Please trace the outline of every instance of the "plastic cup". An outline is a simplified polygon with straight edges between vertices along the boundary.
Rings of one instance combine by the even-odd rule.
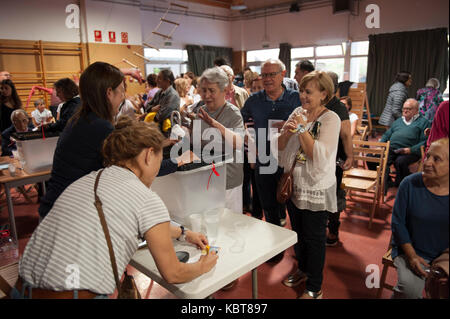
[[[218,236],[218,231],[220,220],[220,210],[218,209],[213,209],[205,212],[204,218],[207,231],[207,235],[209,240],[212,242],[216,240]]]
[[[194,232],[201,232],[202,220],[202,215],[200,214],[191,214],[190,216],[189,214],[190,226],[191,226],[190,229]]]
[[[9,164],[8,168],[10,173],[10,175],[14,177],[16,172],[16,168],[14,164]]]

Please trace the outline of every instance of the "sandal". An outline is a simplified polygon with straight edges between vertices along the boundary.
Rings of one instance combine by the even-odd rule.
[[[303,296],[298,297],[298,299],[322,299],[323,297],[323,292],[321,290],[318,292],[314,292],[307,290],[306,289],[302,295]]]

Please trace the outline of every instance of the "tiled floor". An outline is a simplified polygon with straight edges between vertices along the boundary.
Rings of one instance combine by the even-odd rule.
[[[366,279],[370,272],[375,271],[367,268],[370,264],[378,268],[381,275],[381,258],[387,248],[390,235],[390,221],[395,189],[390,189],[386,202],[376,214],[371,231],[368,227],[368,215],[347,212],[341,213],[340,242],[336,247],[327,247],[323,286],[324,298],[336,298],[340,299],[357,298],[375,298],[377,289],[369,289],[366,285]],[[282,299],[294,299],[304,289],[303,285],[295,289],[286,287],[281,282],[296,266],[292,247],[286,251],[282,260],[277,263],[265,263],[258,268],[258,288],[259,298]],[[28,240],[38,223],[37,207],[37,193],[33,189],[30,193],[33,203],[26,203],[24,197],[13,191],[16,221],[19,237],[19,250],[21,255]],[[177,298],[169,292],[136,270],[129,266],[129,273],[134,275],[141,294],[145,298]],[[219,291],[213,295],[218,299],[238,299],[251,298],[251,272],[240,278],[237,284],[228,291]],[[0,218],[0,226],[8,222],[8,215],[4,195],[0,202],[1,209]],[[396,275],[395,271],[391,270],[388,275],[388,282],[395,283]],[[390,291],[384,290],[382,298],[390,298]],[[290,228],[289,218],[285,227]]]

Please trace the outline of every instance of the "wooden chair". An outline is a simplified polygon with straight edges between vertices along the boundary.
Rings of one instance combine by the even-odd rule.
[[[352,112],[358,115],[358,125],[361,125],[362,123],[367,124],[368,128],[368,135],[372,130],[372,121],[370,109],[366,91],[366,83],[357,83],[357,87],[349,88],[348,96],[352,99]],[[367,116],[364,119],[364,113]]]
[[[425,149],[423,144],[420,148],[421,154],[421,158],[418,162],[418,168],[417,172],[422,172],[423,170],[423,161],[425,157]]]
[[[383,255],[382,260],[383,267],[382,272],[380,279],[380,286],[378,289],[376,297],[378,299],[380,298],[382,293],[382,289],[388,289],[392,291],[393,291],[394,287],[394,286],[387,283],[386,284],[386,279],[389,268],[390,267],[396,269],[396,267],[393,262],[391,254],[392,252],[392,248],[393,247],[389,246],[388,251]]]
[[[353,140],[366,140],[368,133],[368,126],[363,126],[357,125],[356,129],[356,133],[353,137]]]
[[[356,203],[363,203],[368,204],[367,198],[371,201],[371,206],[369,210],[363,207],[358,207],[359,210],[369,213],[369,230],[371,227],[375,211],[384,200],[384,191],[383,193],[384,177],[390,143],[389,141],[385,143],[381,142],[358,141],[354,141],[354,146],[353,150],[354,154],[354,160],[362,162],[363,167],[358,167],[345,171],[343,177],[341,187],[347,190],[351,202]],[[367,162],[373,162],[378,164],[376,171],[365,168]]]

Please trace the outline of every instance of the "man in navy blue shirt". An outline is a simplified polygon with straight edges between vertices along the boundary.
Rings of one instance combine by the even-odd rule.
[[[286,71],[285,65],[279,59],[269,59],[262,64],[261,75],[263,82],[264,90],[255,93],[249,97],[241,111],[245,123],[253,119],[256,138],[257,153],[256,158],[255,175],[256,183],[262,207],[265,214],[266,221],[274,224],[280,226],[280,215],[283,213],[284,205],[279,204],[276,199],[277,182],[284,171],[278,166],[276,158],[270,153],[270,138],[273,132],[281,128],[283,124],[296,107],[300,106],[299,92],[288,89],[283,85],[283,81]]]

